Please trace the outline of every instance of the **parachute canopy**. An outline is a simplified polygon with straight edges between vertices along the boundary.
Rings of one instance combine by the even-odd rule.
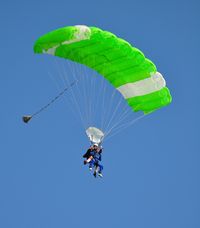
[[[34,53],[40,53],[49,54],[71,60],[85,65],[93,69],[103,76],[107,80],[120,92],[134,111],[142,111],[146,114],[154,111],[169,104],[172,99],[163,76],[158,72],[154,63],[147,59],[141,51],[134,47],[124,40],[117,37],[113,34],[95,27],[88,27],[84,25],[79,25],[77,26],[72,26],[61,28],[43,35],[35,42],[34,49]]]

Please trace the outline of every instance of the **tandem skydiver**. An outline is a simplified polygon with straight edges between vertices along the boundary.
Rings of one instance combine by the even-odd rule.
[[[90,170],[94,169],[94,173],[93,174],[95,178],[98,173],[98,176],[103,177],[102,173],[103,167],[100,163],[101,159],[102,147],[98,146],[98,144],[93,144],[87,151],[83,156],[83,158],[85,158],[84,162],[85,166],[87,164],[89,164],[89,168]]]

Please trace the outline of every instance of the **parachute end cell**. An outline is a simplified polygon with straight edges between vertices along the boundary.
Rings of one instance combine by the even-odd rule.
[[[23,116],[22,119],[24,123],[27,123],[31,120],[32,116]]]
[[[100,145],[102,142],[104,138],[104,133],[102,132],[103,131],[95,127],[89,127],[86,131],[86,133],[89,139],[92,144],[96,144]]]

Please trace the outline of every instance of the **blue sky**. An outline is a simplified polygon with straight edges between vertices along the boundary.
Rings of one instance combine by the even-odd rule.
[[[200,26],[200,3],[194,0],[188,1],[155,1],[136,1],[132,0],[116,1],[68,1],[64,0],[50,1],[8,1],[1,0],[0,7],[1,47],[0,124],[0,228],[38,228],[69,227],[74,228],[94,226],[98,227],[177,228],[200,227],[199,211],[200,213],[199,154],[199,81],[198,58],[199,54]],[[41,35],[59,27],[77,24],[93,25],[112,32],[128,41],[143,51],[149,59],[156,63],[157,67],[163,74],[172,93],[173,101],[171,105],[150,115],[105,143],[105,149],[103,158],[104,170],[104,178],[95,180],[83,165],[81,156],[88,146],[88,141],[78,121],[62,99],[27,125],[22,123],[21,116],[41,106],[57,93],[55,87],[47,75],[48,61],[41,62],[39,57],[33,54],[32,47],[35,40]]]

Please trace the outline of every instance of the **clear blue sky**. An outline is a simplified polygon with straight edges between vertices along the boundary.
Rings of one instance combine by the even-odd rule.
[[[199,87],[200,79],[199,75],[200,31],[200,2],[196,0],[187,1],[183,0],[170,1],[151,0],[97,1],[81,0],[69,1],[65,0],[23,1],[1,0],[0,7],[1,48],[0,63],[0,165],[0,227],[5,228],[77,228],[81,227],[150,228],[200,228],[200,181],[200,172],[199,163],[200,159],[199,126]],[[72,113],[65,108],[65,103],[61,100],[28,125],[22,124],[21,117],[24,113],[33,111],[57,93],[38,57],[33,54],[32,47],[36,38],[49,31],[64,26],[77,24],[93,25],[112,32],[125,39],[143,51],[149,59],[155,62],[158,68],[164,75],[173,97],[173,104],[154,113],[125,131],[113,138],[105,144],[104,161],[104,179],[94,179],[83,165],[81,155],[88,146],[88,142],[79,124],[75,119]]]

